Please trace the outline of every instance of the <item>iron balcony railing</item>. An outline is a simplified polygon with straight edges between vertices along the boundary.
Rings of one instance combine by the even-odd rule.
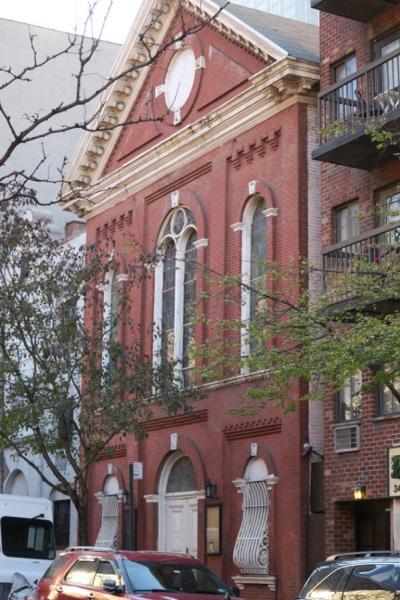
[[[383,123],[388,119],[391,112],[400,108],[400,48],[395,51],[377,60],[337,83],[322,91],[319,95],[320,143],[323,144],[348,133],[355,133],[373,123]]]
[[[390,223],[376,228],[364,234],[345,242],[339,242],[325,249],[323,255],[324,286],[329,299],[332,303],[339,302],[354,297],[357,281],[353,279],[366,270],[362,267],[367,263],[379,265],[393,258],[400,260],[399,254],[400,250],[400,225],[398,221],[397,224]]]

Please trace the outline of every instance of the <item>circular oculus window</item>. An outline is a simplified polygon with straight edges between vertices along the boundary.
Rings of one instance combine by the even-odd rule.
[[[177,111],[182,108],[189,97],[194,83],[196,67],[196,61],[194,53],[191,48],[185,48],[177,52],[170,62],[165,81],[165,99],[168,108],[173,111]]]

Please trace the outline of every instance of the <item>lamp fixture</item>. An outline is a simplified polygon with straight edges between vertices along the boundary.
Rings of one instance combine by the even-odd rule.
[[[212,483],[210,479],[208,479],[205,488],[205,492],[206,498],[216,498],[217,496],[217,484]]]
[[[353,489],[353,498],[358,501],[360,500],[364,500],[366,497],[366,486],[361,483],[359,481]]]

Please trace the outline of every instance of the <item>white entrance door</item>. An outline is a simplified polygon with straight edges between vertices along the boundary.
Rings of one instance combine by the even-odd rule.
[[[190,497],[186,494],[182,495],[178,494],[165,496],[165,539],[164,550],[170,552],[187,553],[197,557],[197,534],[198,512],[198,503],[197,498]]]

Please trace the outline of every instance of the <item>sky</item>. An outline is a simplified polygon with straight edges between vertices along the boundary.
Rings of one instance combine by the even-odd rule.
[[[0,0],[0,17],[64,31],[75,31],[78,22],[78,32],[82,32],[83,23],[88,13],[89,0]],[[120,43],[124,42],[137,11],[144,0],[112,0],[112,5],[101,37],[106,40]],[[97,0],[94,21],[94,35],[97,36],[111,0]]]

